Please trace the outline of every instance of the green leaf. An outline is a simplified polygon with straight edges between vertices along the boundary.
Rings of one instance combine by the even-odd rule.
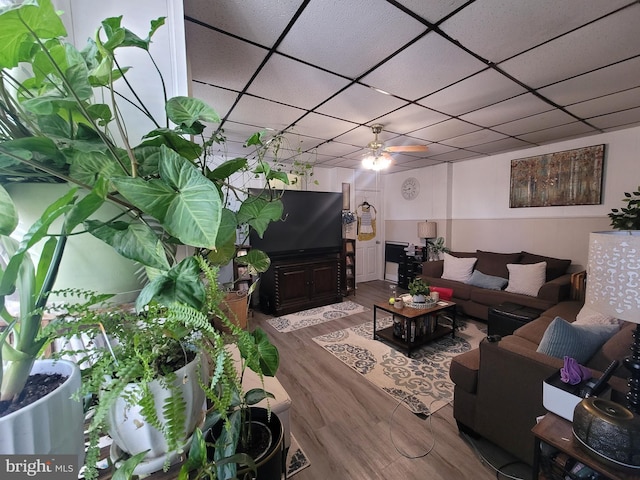
[[[266,230],[270,222],[280,220],[283,213],[283,205],[281,200],[274,200],[270,201],[260,197],[253,197],[244,201],[238,212],[238,224],[246,223],[253,227],[261,238]]]
[[[41,291],[43,287],[46,277],[52,264],[55,250],[58,243],[58,237],[50,237],[45,243],[40,256],[35,274],[35,282],[34,291],[40,296],[47,293]]]
[[[124,222],[115,222],[105,223],[93,220],[89,220],[84,222],[85,227],[89,230],[92,235],[108,244],[124,257],[141,263],[146,266],[165,270],[170,268],[170,266],[163,249],[161,247],[161,243],[154,231],[149,227],[142,223],[137,223],[131,224]]]
[[[285,184],[285,185],[289,185],[290,181],[287,173],[286,172],[278,171],[271,170],[269,174],[266,176],[267,180],[278,180]]]
[[[117,469],[111,478],[114,480],[129,480],[132,478],[134,470],[139,463],[142,462],[149,450],[144,451],[140,452],[124,461]]]
[[[261,388],[254,388],[245,393],[245,400],[248,405],[255,405],[266,398],[275,398],[275,396]]]
[[[72,177],[80,182],[90,186],[94,186],[100,177],[110,178],[122,173],[122,169],[118,163],[109,156],[101,152],[96,151],[86,152],[78,150],[73,152],[71,161],[70,172],[71,177]]]
[[[34,31],[37,36],[43,39],[59,37],[65,37],[67,33],[50,0],[40,0],[39,2],[27,1],[19,6],[13,6],[2,11],[0,15],[0,68],[12,68],[18,65],[21,46],[25,41],[29,41],[30,30]]]
[[[174,303],[183,303],[191,306],[197,309],[201,308],[205,299],[205,288],[200,278],[200,270],[197,261],[194,257],[187,257],[167,272],[157,277],[143,288],[136,302],[136,309],[140,310],[152,300],[165,305],[170,305]]]
[[[236,248],[235,237],[227,239],[226,243],[220,243],[219,239],[216,242],[216,249],[209,251],[206,257],[209,262],[213,265],[223,266],[228,264],[235,256],[236,252]]]
[[[270,341],[266,333],[260,328],[256,328],[251,334],[255,339],[259,354],[260,369],[265,376],[275,376],[276,373],[279,366],[279,353],[276,347]]]
[[[266,272],[270,266],[271,262],[270,258],[264,251],[257,249],[252,249],[248,251],[247,255],[236,258],[237,263],[243,265],[249,265],[253,267],[258,273]]]
[[[220,180],[228,178],[235,173],[244,169],[248,166],[248,160],[245,158],[236,158],[224,162],[208,174],[207,177],[212,180]]]
[[[193,161],[197,159],[202,154],[202,147],[199,145],[185,138],[181,134],[169,129],[156,129],[145,135],[145,138],[150,138],[139,145],[138,147],[144,147],[151,146],[160,147],[164,146],[167,147],[188,160]]]
[[[220,118],[213,108],[201,100],[191,97],[177,96],[168,100],[165,107],[168,118],[177,125],[182,125],[191,126],[198,121],[214,123],[220,123]]]
[[[217,188],[192,165],[186,160],[167,148],[163,148],[160,169],[160,175],[165,182],[176,190],[176,194],[173,198],[167,210],[167,214],[163,223],[168,232],[187,245],[212,249],[215,245],[222,214],[222,202]]]
[[[65,222],[65,232],[67,235],[72,233],[76,226],[83,222],[103,205],[105,201],[107,193],[107,186],[108,182],[102,177],[95,185],[91,192],[74,205],[70,212],[66,215]]]
[[[11,257],[4,274],[0,283],[0,295],[5,295],[11,293],[15,281],[20,267],[28,249],[37,243],[47,235],[49,227],[55,220],[69,211],[76,199],[76,188],[71,190],[51,204],[47,208],[40,218],[31,226],[21,241],[17,250]]]
[[[177,194],[171,186],[160,180],[154,179],[146,182],[143,178],[122,177],[117,177],[112,179],[117,189],[130,203],[144,212],[152,216],[163,224],[172,201]]]
[[[14,231],[18,224],[19,217],[16,208],[7,191],[0,185],[0,235],[9,235]]]

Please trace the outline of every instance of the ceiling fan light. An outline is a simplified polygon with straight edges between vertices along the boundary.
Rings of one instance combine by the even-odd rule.
[[[376,171],[381,170],[388,168],[391,164],[391,160],[384,156],[380,156],[368,155],[363,158],[362,163],[363,168]]]

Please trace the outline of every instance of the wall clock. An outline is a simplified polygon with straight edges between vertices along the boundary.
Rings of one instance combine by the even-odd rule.
[[[416,198],[419,192],[420,187],[419,182],[416,178],[412,177],[408,177],[402,184],[401,189],[402,196],[407,200],[412,200]]]

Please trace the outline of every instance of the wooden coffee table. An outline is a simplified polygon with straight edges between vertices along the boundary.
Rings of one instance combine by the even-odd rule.
[[[423,309],[404,306],[401,310],[386,302],[379,302],[374,304],[373,330],[373,338],[377,340],[382,339],[405,350],[408,357],[413,349],[450,333],[455,339],[456,319],[456,306],[454,302],[441,300],[432,307]],[[392,314],[393,322],[392,326],[377,330],[377,314],[379,310]],[[451,326],[439,324],[439,316],[445,312],[449,313],[452,319]]]

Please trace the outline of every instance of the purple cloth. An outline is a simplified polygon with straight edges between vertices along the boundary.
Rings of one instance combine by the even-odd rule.
[[[572,357],[564,356],[564,366],[560,370],[561,381],[568,384],[573,385],[579,384],[580,382],[591,378],[591,374],[590,370],[581,365]]]

